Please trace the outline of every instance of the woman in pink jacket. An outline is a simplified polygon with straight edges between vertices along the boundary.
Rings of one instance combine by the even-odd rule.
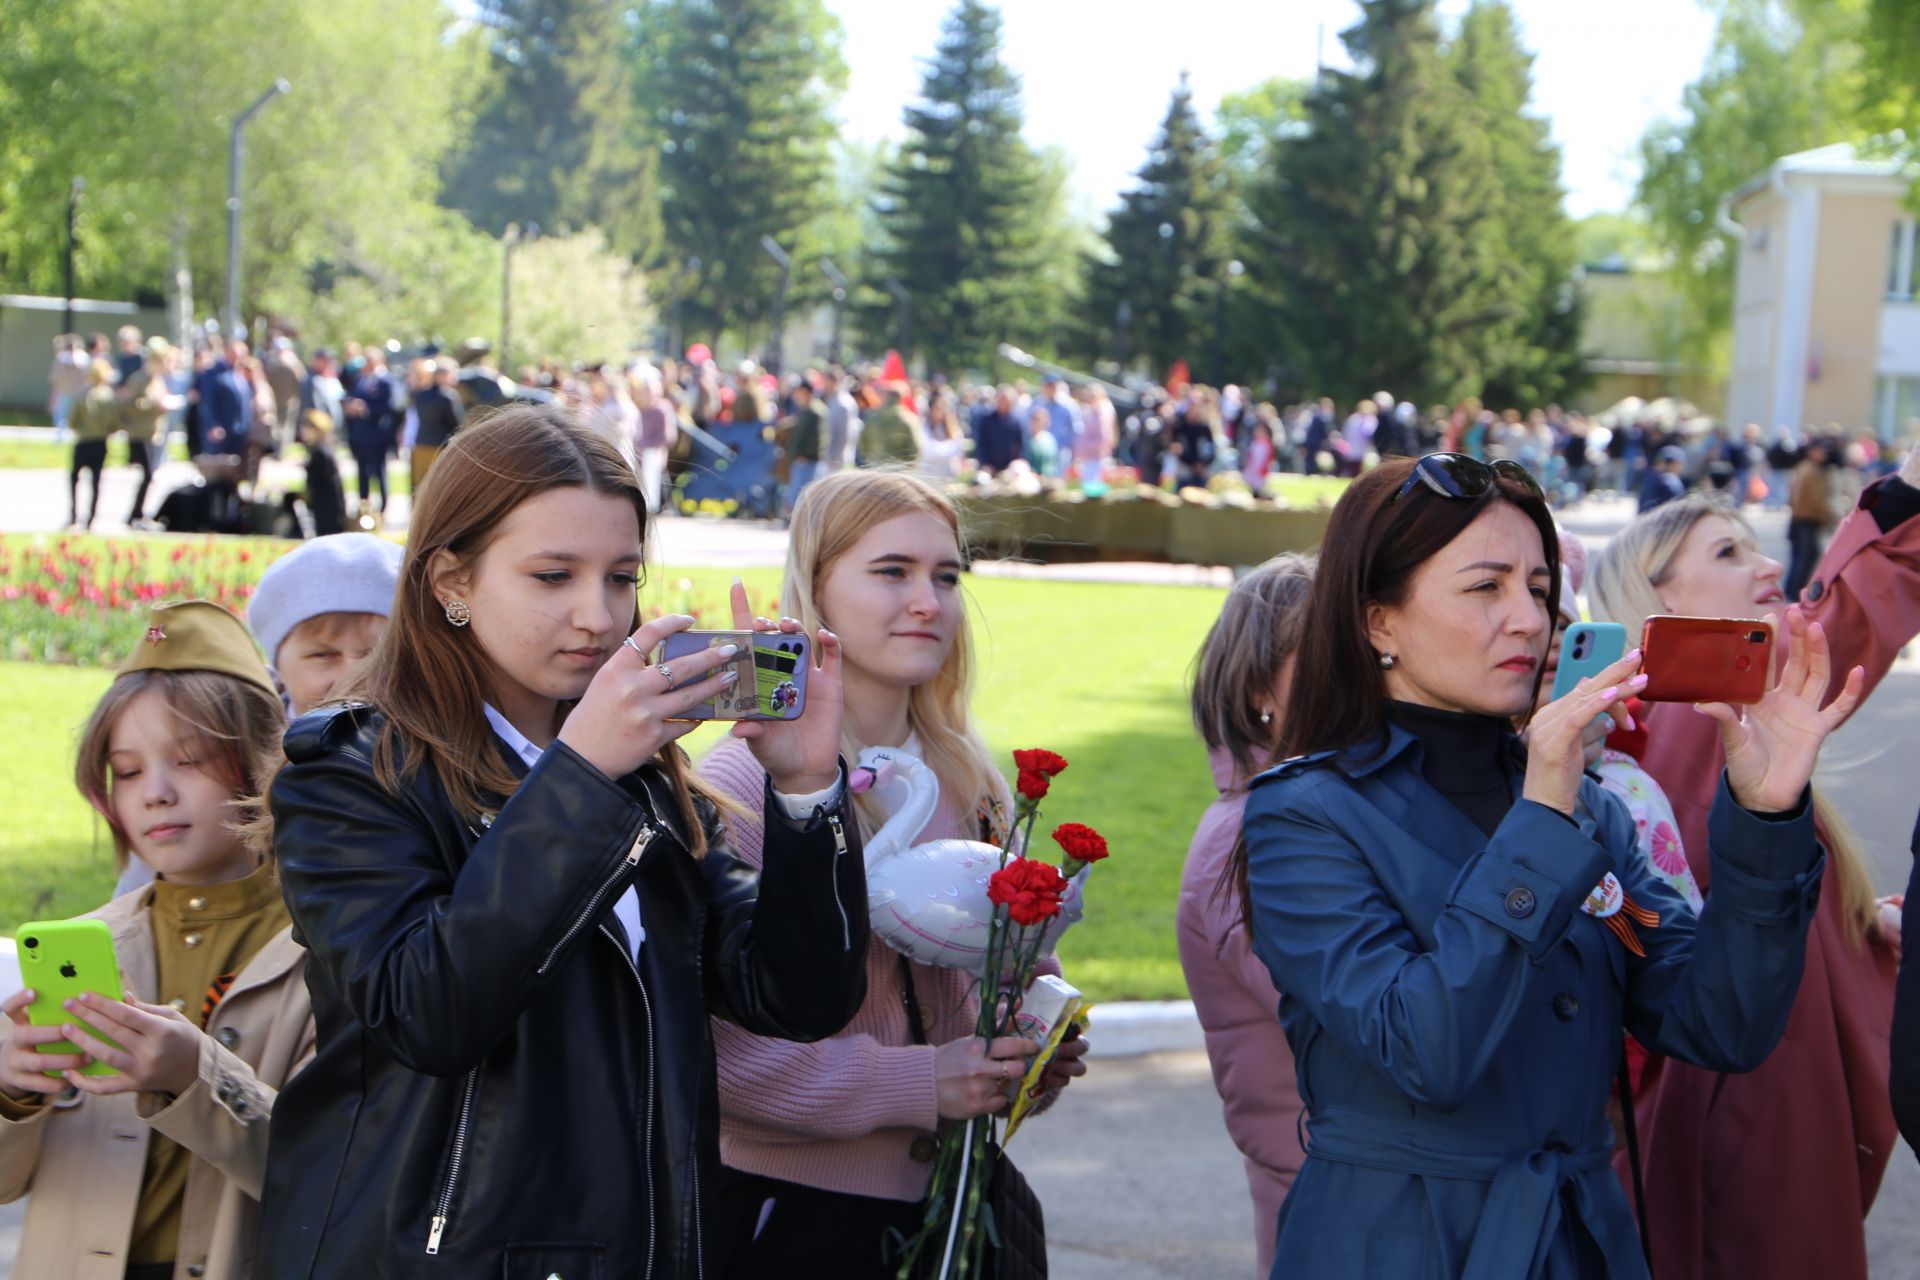
[[[891,1280],[888,1235],[918,1230],[942,1123],[1004,1110],[1036,1044],[1016,1037],[985,1041],[974,1034],[979,1000],[969,974],[910,962],[875,936],[869,945],[865,1000],[841,1033],[809,1045],[755,1036],[720,1018],[712,1021],[719,1081],[722,1178],[716,1209],[728,1254],[710,1272],[727,1280],[822,1276],[845,1280]],[[1009,789],[971,720],[969,699],[973,659],[956,510],[937,488],[914,475],[866,468],[833,473],[809,484],[793,513],[782,603],[810,628],[831,625],[844,652],[844,756],[851,761],[864,746],[896,746],[922,759],[940,780],[941,805],[917,837],[1001,840],[1012,812]],[[762,728],[744,721],[697,767],[701,777],[739,802],[727,825],[738,857],[758,866],[768,779],[743,742]],[[1084,1067],[1085,1039],[1065,1045],[1046,1079],[1046,1105]],[[869,833],[884,818],[862,801],[858,816]]]
[[[1248,779],[1267,767],[1280,732],[1297,639],[1315,565],[1312,557],[1286,553],[1255,569],[1234,588],[1199,654],[1192,696],[1194,721],[1206,745],[1219,797],[1202,815],[1186,861],[1177,913],[1177,933],[1182,965],[1201,1023],[1229,1134],[1246,1159],[1261,1278],[1271,1271],[1278,1211],[1303,1159],[1300,1128],[1302,1106],[1295,1083],[1292,1054],[1277,1017],[1279,998],[1264,964],[1252,955],[1250,939],[1233,893],[1221,891],[1230,856],[1239,842]]]

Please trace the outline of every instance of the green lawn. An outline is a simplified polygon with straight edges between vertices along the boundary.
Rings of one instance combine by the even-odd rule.
[[[11,439],[0,439],[0,469],[46,469],[65,470],[71,465],[72,443],[54,443],[50,438],[44,441]],[[107,465],[113,467],[130,466],[125,435],[116,435],[109,442]],[[171,445],[171,456],[177,460],[187,460],[184,442],[176,441]]]
[[[1090,822],[1110,837],[1114,856],[1091,872],[1087,917],[1062,942],[1062,957],[1073,980],[1096,999],[1180,997],[1185,992],[1174,941],[1173,917],[1182,863],[1194,823],[1213,793],[1203,752],[1188,723],[1184,689],[1189,663],[1223,597],[1219,590],[975,578],[969,581],[981,655],[976,713],[1009,774],[1011,749],[1030,746],[1056,749],[1072,762],[1048,798],[1041,831],[1063,821]],[[33,745],[0,780],[0,799],[11,818],[0,831],[0,932],[9,933],[23,919],[85,911],[104,899],[114,879],[110,844],[71,786],[71,752],[75,733],[108,675],[97,669],[0,662],[0,731],[7,741]],[[644,595],[651,605],[699,613],[706,626],[721,626],[730,571],[674,567],[654,573]],[[778,587],[775,570],[743,573],[757,609],[764,609]],[[696,755],[725,731],[716,725],[688,741]]]

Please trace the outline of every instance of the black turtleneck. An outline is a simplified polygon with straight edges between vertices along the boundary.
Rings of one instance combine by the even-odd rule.
[[[1513,780],[1520,775],[1520,764],[1511,748],[1511,724],[1497,717],[1445,711],[1412,702],[1390,701],[1387,713],[1393,722],[1421,742],[1423,778],[1484,832],[1490,836],[1513,806]]]

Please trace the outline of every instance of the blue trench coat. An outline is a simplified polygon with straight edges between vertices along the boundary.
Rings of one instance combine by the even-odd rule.
[[[1622,1052],[1623,1027],[1655,1051],[1723,1072],[1752,1070],[1782,1035],[1799,982],[1824,864],[1806,799],[1796,813],[1766,820],[1740,808],[1722,781],[1708,822],[1714,892],[1698,920],[1636,857],[1632,817],[1589,777],[1574,818],[1520,799],[1490,838],[1421,777],[1419,740],[1393,725],[1384,745],[1289,760],[1255,779],[1245,817],[1256,952],[1272,972],[1308,1115],[1309,1156],[1278,1217],[1274,1277],[1499,1280],[1592,1276],[1590,1232],[1612,1277],[1647,1277],[1632,1210],[1610,1166],[1615,1137],[1604,1110]],[[1659,927],[1637,930],[1647,956],[1637,957],[1579,904],[1610,870],[1635,902],[1660,914]]]

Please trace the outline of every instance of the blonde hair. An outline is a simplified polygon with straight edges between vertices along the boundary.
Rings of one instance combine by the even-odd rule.
[[[1699,520],[1717,515],[1739,528],[1750,546],[1758,546],[1751,526],[1732,507],[1700,494],[1688,494],[1636,518],[1592,559],[1588,580],[1590,613],[1597,620],[1621,624],[1633,640],[1640,636],[1647,617],[1670,612],[1659,598],[1659,587],[1669,580],[1678,551]],[[1811,793],[1818,832],[1830,856],[1840,895],[1843,924],[1848,941],[1858,946],[1874,935],[1878,909],[1860,838],[1816,786]]]
[[[782,592],[783,610],[803,623],[810,635],[830,623],[818,605],[820,587],[837,561],[874,526],[904,514],[927,514],[948,527],[963,550],[965,541],[957,509],[935,486],[902,469],[868,468],[836,472],[809,483],[794,510]],[[908,713],[909,730],[918,738],[922,757],[938,778],[943,798],[965,818],[970,806],[988,805],[1000,823],[1011,795],[969,713],[974,660],[970,620],[964,607],[948,657],[931,680],[910,690]],[[843,752],[851,761],[866,744],[855,740],[850,727],[843,729]],[[871,830],[880,814],[861,801],[862,826]]]
[[[1279,725],[1261,723],[1256,696],[1271,688],[1280,670],[1298,646],[1316,562],[1314,555],[1289,552],[1272,558],[1250,572],[1232,589],[1195,659],[1190,708],[1195,726],[1209,750],[1226,749],[1243,777],[1252,773],[1258,764],[1257,753],[1270,752],[1277,740]]]
[[[245,828],[260,818],[259,790],[277,762],[287,719],[279,700],[257,683],[210,671],[145,669],[117,677],[108,688],[81,731],[75,762],[75,783],[82,796],[109,824],[118,868],[125,870],[132,850],[131,838],[115,816],[111,801],[114,784],[109,766],[112,733],[121,715],[134,700],[150,690],[158,693],[183,729],[211,749],[205,764],[235,796],[233,820],[227,824],[238,840],[246,836]]]

